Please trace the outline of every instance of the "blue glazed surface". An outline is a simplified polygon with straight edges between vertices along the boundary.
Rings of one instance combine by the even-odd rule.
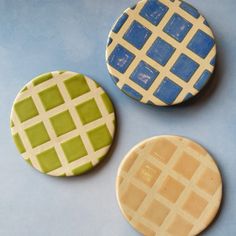
[[[195,83],[194,87],[198,90],[200,91],[205,85],[209,79],[209,78],[211,75],[211,73],[207,70],[206,69],[200,77],[199,80]]]
[[[192,24],[176,13],[175,12],[167,24],[164,29],[164,33],[165,32],[169,35],[175,39],[180,42],[182,42],[185,37],[189,31],[192,27]]]
[[[189,4],[184,2],[177,2],[179,9],[175,12],[172,7],[176,7],[174,2],[173,6],[169,1],[165,6],[163,2],[153,0],[149,0],[137,8],[129,8],[118,20],[112,30],[113,32],[108,36],[114,39],[111,46],[107,46],[108,58],[108,71],[113,74],[112,70],[115,69],[115,73],[118,79],[117,71],[122,72],[122,81],[118,85],[119,89],[124,83],[145,97],[140,101],[146,103],[150,101],[157,105],[172,105],[159,100],[152,95],[153,91],[157,89],[152,87],[154,79],[164,80],[165,73],[171,72],[172,76],[168,75],[169,79],[172,80],[182,88],[187,86],[188,90],[184,89],[184,94],[174,100],[174,104],[185,101],[184,97],[188,98],[187,93],[191,93],[194,97],[199,91],[193,86],[197,79],[194,74],[201,74],[206,68],[211,74],[214,68],[214,58],[216,54],[214,39],[210,36],[212,30],[204,25],[204,18],[200,18],[199,12]],[[160,77],[150,77],[150,71],[142,69],[142,79],[138,78],[137,66],[141,61],[146,63],[146,68],[152,68],[156,70],[160,73]],[[131,80],[146,90],[152,90],[147,99],[144,91],[139,89]],[[179,82],[176,76],[185,82],[191,84],[188,86]],[[121,51],[117,49],[117,43],[124,47]],[[157,26],[164,17],[161,28]],[[132,53],[137,57],[132,61]],[[206,58],[211,53],[211,58]],[[146,77],[146,82],[143,82],[144,77]],[[199,23],[195,24],[198,18]],[[166,67],[168,72],[164,71]],[[206,61],[202,61],[205,57]],[[126,20],[129,16],[129,21]],[[128,66],[131,69],[127,70]]]
[[[147,53],[148,56],[157,62],[161,65],[164,66],[168,61],[172,55],[175,50],[175,48],[173,47],[168,43],[159,37],[158,37],[151,47],[150,48]]]
[[[214,39],[202,31],[200,30],[197,31],[197,32],[191,40],[189,44],[188,43],[188,48],[201,57],[204,58],[207,56],[214,45],[215,44]]]
[[[155,69],[143,61],[141,61],[138,65],[134,71],[131,75],[130,77],[131,79],[132,80],[143,88],[146,89],[148,89],[156,78],[158,76],[159,72]]]
[[[171,72],[176,75],[183,80],[187,82],[188,81],[190,80],[192,76],[195,72],[199,66],[197,63],[190,58],[184,54],[181,54],[180,56],[175,63],[171,69]]]
[[[182,88],[173,82],[173,81],[166,77],[161,83],[160,85],[154,93],[154,97],[155,96],[166,103],[167,104],[172,104],[181,91],[182,89]]]
[[[121,45],[117,45],[116,47],[110,56],[108,60],[110,65],[112,66],[119,71],[119,72],[124,73],[134,58],[134,55]]]
[[[140,100],[142,97],[142,95],[135,90],[130,87],[131,86],[125,85],[122,87],[122,91],[126,93],[128,95],[137,100]]]
[[[112,43],[113,39],[109,37],[107,42],[107,46],[108,46]]]
[[[190,93],[189,93],[185,96],[184,101],[186,101],[192,98],[194,96]]]
[[[214,66],[216,63],[216,57],[217,56],[213,57],[210,63],[210,64]]]
[[[140,12],[140,15],[146,19],[147,20],[154,25],[158,25],[158,24],[162,19],[168,10],[168,7],[163,4],[162,3],[158,1],[155,1],[151,0],[153,1],[148,1],[145,5]]]
[[[128,16],[125,12],[118,20],[113,29],[112,28],[113,32],[118,33],[121,28],[128,18]]]
[[[151,31],[138,22],[137,21],[133,21],[133,22],[128,30],[125,34],[123,38],[128,42],[138,49],[141,49],[146,42],[150,36],[151,35]]]
[[[180,5],[180,7],[191,15],[196,18],[199,18],[200,16],[200,15],[197,9],[193,7],[189,4],[186,2],[182,2]]]

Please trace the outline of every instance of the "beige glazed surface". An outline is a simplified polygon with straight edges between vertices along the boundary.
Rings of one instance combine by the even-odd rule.
[[[169,235],[197,235],[209,225],[217,214],[221,202],[222,194],[222,182],[220,173],[216,164],[207,151],[198,144],[186,138],[175,136],[159,136],[144,141],[136,146],[127,154],[122,162],[118,171],[117,182],[117,197],[120,208],[127,221],[138,231],[146,236]]]

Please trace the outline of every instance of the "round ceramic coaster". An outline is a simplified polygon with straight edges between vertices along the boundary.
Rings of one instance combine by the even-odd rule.
[[[144,141],[133,148],[126,156],[120,166],[117,178],[117,196],[120,208],[123,214],[130,224],[137,230],[146,236],[165,235],[181,236],[196,235],[206,228],[211,222],[215,216],[219,208],[222,195],[222,184],[220,172],[212,158],[207,151],[198,144],[188,139],[176,136],[159,136]]]
[[[98,84],[84,75],[67,71],[62,72],[56,71],[55,72],[44,74],[35,78],[22,89],[17,96],[14,103],[11,115],[11,130],[15,144],[25,160],[32,164],[36,169],[44,173],[55,176],[71,176],[81,174],[89,170],[99,163],[102,158],[106,155],[112,143],[115,129],[115,116],[112,104],[108,96]]]
[[[149,103],[161,106],[177,104],[182,102],[197,94],[204,86],[209,79],[214,69],[215,64],[216,48],[214,37],[212,31],[203,16],[193,7],[185,2],[178,0],[141,0],[136,6],[127,9],[117,21],[110,32],[106,53],[107,66],[110,74],[117,86],[125,93],[131,97],[143,103]]]

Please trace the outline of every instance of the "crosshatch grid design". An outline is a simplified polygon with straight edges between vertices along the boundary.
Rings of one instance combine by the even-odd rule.
[[[222,194],[222,185],[220,173],[214,161],[208,153],[199,145],[185,138],[174,136],[161,136],[146,140],[134,147],[125,157],[119,168],[117,178],[117,197],[122,213],[131,225],[140,232],[146,236],[169,235],[196,235],[206,228],[212,221],[216,214],[220,205]],[[185,163],[181,166],[181,161]],[[185,167],[188,163],[188,168]]]
[[[15,104],[30,98],[33,102],[34,106],[31,105],[32,109],[37,109],[38,113],[34,114],[22,121],[16,112],[14,106],[11,114],[11,131],[15,142],[24,159],[41,172],[56,176],[71,176],[81,174],[99,163],[107,153],[111,145],[115,130],[115,115],[112,104],[108,96],[99,85],[89,78],[83,75],[67,71],[55,71],[36,78],[30,82],[20,91],[15,100]],[[100,117],[84,124],[80,118],[76,109],[79,105],[84,104],[92,99],[99,109]],[[43,142],[33,147],[25,130],[39,123],[44,125],[48,135]],[[72,141],[76,137],[81,137],[76,141],[83,149],[83,155],[72,161],[68,159],[62,146],[68,141]],[[76,77],[77,76],[84,80],[83,85],[87,88],[79,95],[73,97],[73,93],[70,94],[66,86],[65,82]],[[47,110],[40,98],[39,94],[46,91],[50,88],[57,86],[59,94],[51,94],[49,101],[55,101],[55,95],[60,96],[59,104],[55,104]],[[66,115],[66,118],[71,117],[71,121],[75,126],[67,124],[64,128],[66,129],[62,134],[58,133],[57,126],[53,127],[50,119],[57,116],[59,114]],[[94,147],[92,142],[88,135],[90,131],[94,131],[99,127],[104,131],[103,135],[108,137],[105,142]],[[49,153],[53,159],[53,170],[47,171],[40,165],[38,157],[43,153]],[[101,138],[97,132],[92,140],[95,142]],[[70,146],[66,151],[70,153]],[[73,91],[78,91],[78,89],[74,90]],[[54,148],[53,152],[50,151]],[[77,148],[72,146],[72,148]]]
[[[119,88],[128,95],[137,100],[143,103],[149,103],[162,106],[177,104],[187,100],[198,93],[202,89],[209,79],[214,70],[216,53],[216,47],[213,34],[204,17],[200,15],[196,9],[184,2],[177,0],[166,0],[148,1],[144,0],[139,2],[136,6],[127,9],[122,16],[118,19],[110,33],[106,53],[106,57],[108,69],[111,76],[114,81]],[[158,37],[166,42],[173,47],[173,53],[165,64],[159,63],[148,55],[150,49]],[[176,14],[193,25],[183,38],[183,40],[179,41],[168,33],[168,23],[175,14]],[[146,88],[142,86],[143,82],[131,80],[132,75],[142,60],[158,72],[155,79],[151,78],[150,87]],[[173,73],[175,64],[179,58],[183,53],[197,65],[190,78],[187,78],[187,81],[177,73]],[[163,15],[159,22],[155,25],[142,14],[142,12],[148,2],[156,2],[166,7],[166,13],[162,8],[162,12],[156,13],[156,15]],[[143,44],[142,48],[138,49],[132,41],[132,39],[128,41],[127,32],[130,31],[134,22],[139,24],[148,31],[143,35],[147,38],[145,42],[138,42]],[[126,59],[127,68],[123,71],[119,71],[111,62],[111,58],[119,46],[127,50],[124,61],[120,60],[120,64],[125,63]],[[204,54],[196,43],[201,35],[204,35],[202,39],[209,39],[209,44],[212,44],[209,52],[206,50]],[[190,43],[196,35],[194,43]],[[143,29],[138,32],[143,33]]]

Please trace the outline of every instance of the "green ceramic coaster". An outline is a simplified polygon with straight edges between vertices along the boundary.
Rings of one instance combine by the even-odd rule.
[[[41,75],[35,78],[22,89],[17,96],[14,102],[11,117],[11,132],[16,145],[23,158],[39,171],[54,176],[68,176],[79,175],[93,168],[107,153],[112,143],[115,130],[115,115],[112,103],[108,96],[98,84],[84,75],[67,71],[57,71]]]

